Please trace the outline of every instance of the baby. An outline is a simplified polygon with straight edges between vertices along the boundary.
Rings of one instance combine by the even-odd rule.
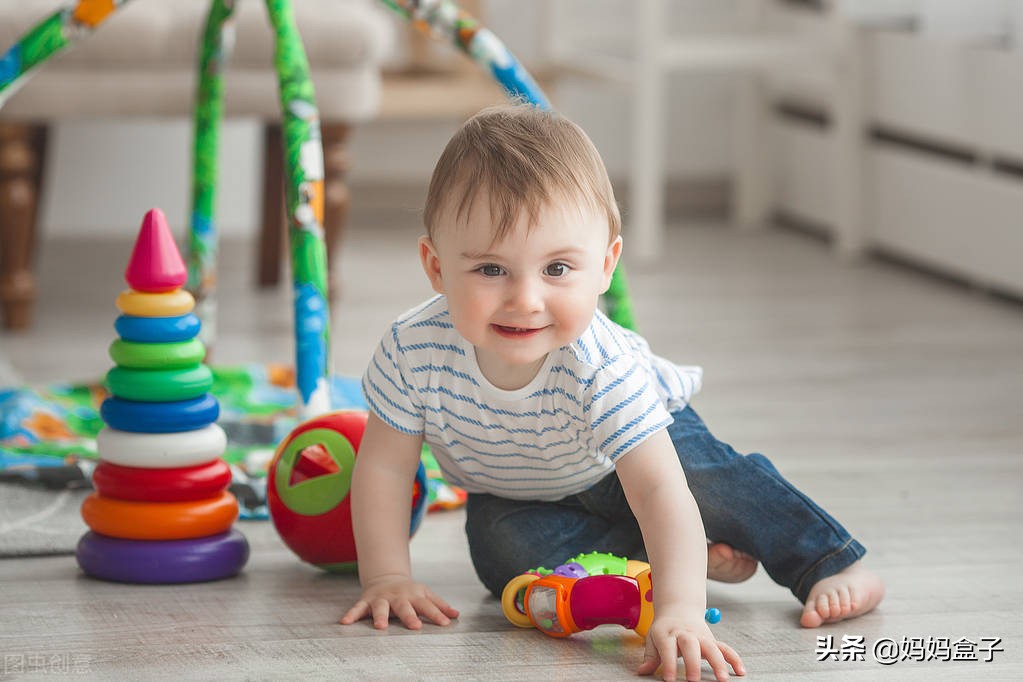
[[[675,679],[680,656],[687,679],[698,679],[703,658],[720,681],[745,672],[739,654],[715,637],[704,620],[707,578],[733,582],[749,578],[759,564],[805,604],[800,623],[810,628],[872,611],[884,595],[883,581],[861,564],[865,550],[843,527],[787,481],[762,454],[741,455],[712,436],[690,404],[703,378],[699,367],[680,366],[653,354],[644,338],[611,322],[597,307],[623,251],[619,213],[604,165],[586,133],[563,117],[525,104],[489,108],[466,122],[447,145],[434,171],[423,216],[427,232],[418,242],[422,266],[437,295],[398,318],[384,336],[362,381],[371,413],[354,470],[351,496],[362,596],[340,620],[346,624],[368,617],[381,629],[393,614],[408,628],[421,628],[421,617],[443,626],[459,614],[442,598],[412,578],[408,545],[409,509],[405,501],[425,440],[450,483],[468,490],[466,530],[472,562],[483,585],[498,597],[508,580],[531,567],[556,565],[580,552],[601,551],[649,561],[654,579],[654,613],[639,674],[653,674],[660,665],[664,680]]]

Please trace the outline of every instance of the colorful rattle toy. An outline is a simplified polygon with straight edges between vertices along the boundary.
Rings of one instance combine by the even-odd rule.
[[[575,557],[551,571],[542,567],[528,571],[510,580],[502,592],[502,608],[509,621],[519,627],[535,627],[548,636],[561,638],[605,624],[616,624],[633,630],[641,636],[645,636],[653,620],[652,581],[648,564],[604,553],[593,552]],[[709,623],[720,622],[719,609],[707,609],[705,617]]]
[[[353,467],[368,417],[366,411],[348,410],[325,414],[300,424],[279,445],[268,470],[267,493],[268,508],[274,526],[284,542],[300,559],[328,571],[349,572],[356,566],[356,550],[352,526],[349,492]],[[415,533],[426,510],[426,471],[420,462],[414,481],[410,482],[411,504],[410,536]]]

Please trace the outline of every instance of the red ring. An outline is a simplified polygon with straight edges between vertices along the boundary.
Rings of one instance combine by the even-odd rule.
[[[92,481],[96,490],[104,497],[123,500],[151,502],[168,502],[191,501],[215,497],[229,486],[232,476],[229,465],[220,458],[206,463],[187,467],[161,469],[124,466],[101,460],[93,473]]]

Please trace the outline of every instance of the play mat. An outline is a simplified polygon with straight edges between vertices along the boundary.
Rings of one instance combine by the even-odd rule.
[[[81,384],[56,384],[38,388],[0,388],[0,479],[56,490],[67,487],[86,486],[93,462],[98,459],[95,438],[104,424],[99,413],[99,407],[108,394],[100,382]],[[276,446],[298,422],[294,370],[281,365],[213,366],[214,383],[211,393],[219,400],[221,412],[218,422],[228,435],[228,447],[223,459],[231,465],[233,476],[232,490],[239,499],[242,518],[266,518],[265,491],[265,471]],[[465,492],[446,484],[432,456],[424,449],[423,459],[428,478],[428,511],[457,508],[465,502]],[[366,409],[358,379],[332,376],[330,391],[334,409]]]

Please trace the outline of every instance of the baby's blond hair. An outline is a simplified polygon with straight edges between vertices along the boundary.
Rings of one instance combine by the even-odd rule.
[[[559,114],[526,104],[509,104],[484,109],[465,122],[450,140],[440,157],[433,172],[424,209],[424,222],[429,236],[433,239],[442,212],[450,207],[456,220],[468,215],[473,202],[481,192],[487,193],[495,243],[501,241],[512,228],[522,211],[526,211],[529,227],[533,227],[544,204],[557,198],[574,199],[582,206],[607,214],[609,243],[619,235],[621,227],[620,214],[605,167],[593,143],[580,127]]]

